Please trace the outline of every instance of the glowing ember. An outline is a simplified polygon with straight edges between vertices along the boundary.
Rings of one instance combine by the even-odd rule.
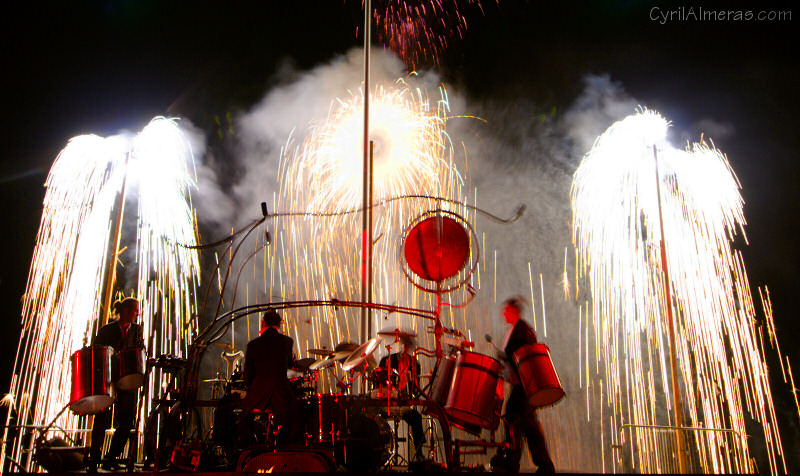
[[[467,22],[460,9],[468,5],[480,8],[480,0],[429,0],[419,1],[397,0],[373,0],[373,14],[378,30],[380,40],[405,61],[408,67],[412,70],[418,65],[428,61],[436,65],[449,40],[453,38],[462,39],[467,28]]]

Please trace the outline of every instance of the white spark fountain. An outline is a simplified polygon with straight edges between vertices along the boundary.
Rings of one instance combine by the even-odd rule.
[[[622,449],[613,457],[613,471],[676,472],[675,431],[664,427],[674,426],[673,388],[678,388],[687,428],[684,432],[690,472],[753,472],[744,423],[751,417],[762,425],[770,456],[770,472],[776,473],[781,464],[781,444],[762,343],[762,326],[757,317],[741,254],[733,248],[732,241],[745,224],[739,184],[723,153],[704,144],[694,144],[690,150],[677,150],[666,142],[668,122],[655,112],[644,110],[613,125],[599,138],[574,175],[571,196],[574,216],[573,229],[580,276],[586,279],[591,298],[590,319],[594,322],[595,352],[604,400],[611,406],[612,442]],[[674,353],[679,374],[675,387],[671,385],[667,309],[660,243],[666,243],[666,259],[675,319]],[[657,193],[654,147],[657,155],[661,196]],[[659,224],[659,206],[663,212],[663,231]]]

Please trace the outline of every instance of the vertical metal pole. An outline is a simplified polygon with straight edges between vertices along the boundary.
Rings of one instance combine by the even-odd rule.
[[[373,218],[373,183],[374,145],[374,141],[369,141],[369,162],[368,185],[368,222],[367,245],[368,254],[367,259],[367,303],[370,304],[373,302]],[[367,334],[363,340],[365,342],[372,337],[373,333],[372,327],[371,308],[366,309],[367,323]]]
[[[363,93],[364,99],[363,164],[362,216],[362,240],[361,259],[362,263],[361,276],[361,301],[366,303],[367,295],[367,272],[368,238],[367,230],[368,224],[368,215],[369,163],[369,72],[371,13],[371,0],[365,0],[364,15],[364,47],[365,51],[364,66],[364,88]],[[367,327],[368,315],[366,307],[362,307],[361,318],[361,341],[366,342],[369,338]]]
[[[653,152],[655,164],[656,182],[661,239],[660,243],[662,268],[664,276],[664,288],[668,321],[670,366],[671,371],[676,431],[676,449],[678,456],[679,472],[683,474],[687,472],[685,445],[683,430],[682,408],[679,391],[675,340],[675,330],[671,294],[670,279],[668,270],[667,257],[660,188],[660,177],[658,167],[657,147],[653,144]]]
[[[117,214],[113,238],[113,246],[110,260],[110,264],[106,279],[106,284],[103,296],[104,299],[100,317],[99,328],[107,323],[111,312],[110,308],[113,295],[113,290],[116,278],[116,267],[119,250],[122,223],[123,219],[127,177],[127,168],[130,157],[130,150],[126,156],[123,172],[123,180],[117,210]]]

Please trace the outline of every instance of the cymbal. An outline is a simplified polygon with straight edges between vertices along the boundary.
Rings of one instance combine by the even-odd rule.
[[[215,378],[217,379],[211,379],[203,380],[203,382],[208,383],[227,383],[227,380],[225,379]]]
[[[358,348],[359,346],[360,345],[350,342],[344,342],[336,345],[334,352],[345,352],[343,351],[351,352]]]
[[[392,330],[383,330],[376,333],[380,336],[386,337],[405,338],[416,338],[416,333],[412,331],[408,331],[397,329]]]
[[[351,355],[353,351],[349,350],[347,350],[343,351],[335,352],[332,357],[330,357],[332,360],[337,361],[341,361],[347,358]]]
[[[301,371],[305,371],[308,370],[311,365],[316,362],[317,359],[310,357],[308,358],[300,359],[295,362],[295,364],[294,368]]]
[[[312,371],[321,370],[327,368],[335,364],[335,360],[331,358],[327,358],[318,360],[309,366],[309,370],[314,370]]]
[[[287,378],[291,379],[303,376],[303,372],[298,371],[290,368],[291,369],[287,369]]]
[[[334,353],[330,350],[326,349],[309,349],[307,354],[325,357],[332,355]]]
[[[342,364],[342,367],[346,372],[357,367],[367,360],[368,357],[372,355],[379,346],[380,340],[377,338],[373,338],[360,346],[351,353]]]

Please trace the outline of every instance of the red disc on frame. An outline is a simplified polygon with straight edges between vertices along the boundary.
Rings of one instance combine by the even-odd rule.
[[[409,269],[421,278],[432,281],[441,281],[456,275],[466,265],[470,251],[470,238],[468,233],[460,223],[450,217],[442,216],[433,216],[423,220],[413,227],[407,235],[404,245],[404,253]]]

